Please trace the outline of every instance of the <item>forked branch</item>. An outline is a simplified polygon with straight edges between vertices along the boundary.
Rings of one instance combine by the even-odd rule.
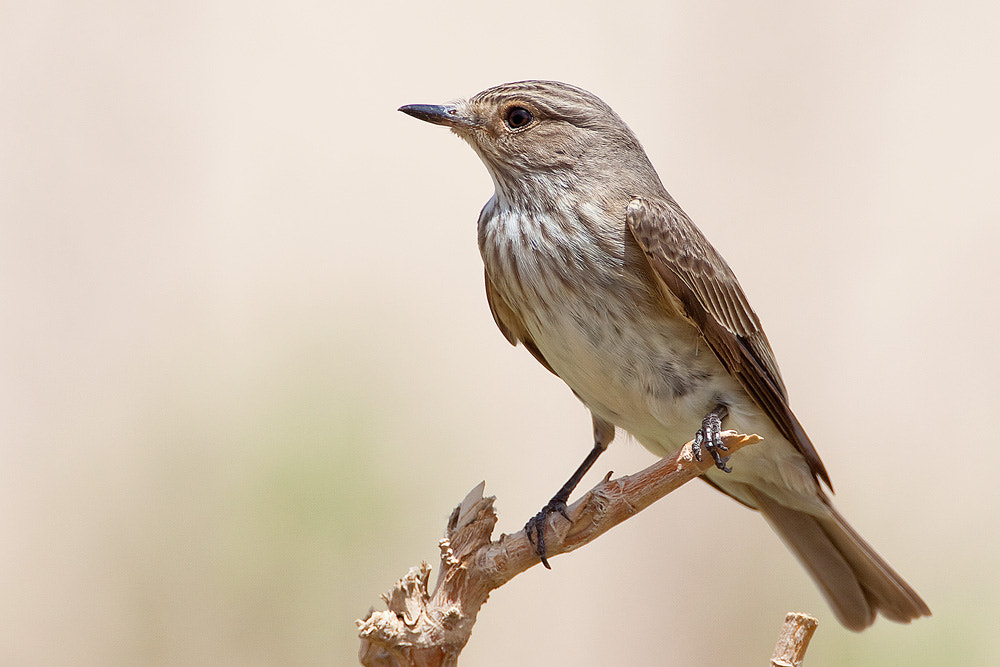
[[[389,609],[370,612],[366,619],[358,621],[361,644],[360,663],[370,667],[444,667],[457,665],[458,656],[470,638],[478,612],[491,592],[540,561],[524,530],[491,540],[497,517],[493,507],[495,497],[483,497],[485,482],[478,484],[451,514],[444,539],[440,540],[441,558],[440,572],[433,593],[429,589],[430,568],[425,562],[398,581],[390,592],[382,596]],[[677,454],[659,461],[639,473],[614,479],[607,477],[567,509],[571,523],[556,514],[551,519],[545,538],[549,558],[581,547],[715,465],[711,457],[695,460],[689,442]],[[722,437],[730,453],[761,440],[759,436],[726,431]]]

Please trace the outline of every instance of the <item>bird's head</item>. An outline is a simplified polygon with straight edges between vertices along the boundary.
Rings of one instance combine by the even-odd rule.
[[[493,87],[464,100],[446,105],[407,105],[399,110],[424,121],[449,127],[472,146],[490,171],[499,192],[512,189],[523,190],[539,184],[549,187],[594,187],[621,174],[640,177],[652,171],[644,152],[632,132],[612,109],[595,95],[575,86],[553,81],[522,81]]]

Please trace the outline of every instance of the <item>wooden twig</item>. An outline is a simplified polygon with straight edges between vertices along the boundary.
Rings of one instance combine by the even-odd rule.
[[[398,581],[390,592],[382,596],[388,607],[385,611],[371,610],[365,619],[357,621],[361,640],[360,663],[372,667],[446,667],[456,665],[459,654],[468,641],[478,613],[490,592],[541,561],[524,531],[490,540],[498,517],[493,508],[495,497],[483,497],[485,482],[478,484],[451,514],[444,539],[440,541],[441,561],[439,578],[432,594],[428,588],[430,568],[425,562]],[[715,465],[710,456],[694,459],[690,442],[675,455],[665,458],[639,473],[611,480],[610,475],[567,509],[571,522],[553,514],[546,534],[547,558],[578,549]],[[745,446],[762,440],[759,436],[726,431],[722,438],[730,454]]]
[[[818,619],[802,613],[788,613],[783,624],[771,661],[771,667],[801,667],[809,643],[818,625]]]

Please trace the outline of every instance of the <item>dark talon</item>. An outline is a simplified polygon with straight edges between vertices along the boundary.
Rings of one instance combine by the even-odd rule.
[[[547,569],[551,569],[546,557],[545,532],[549,515],[556,512],[562,515],[568,521],[572,522],[568,515],[566,502],[558,497],[555,497],[524,525],[529,541],[535,546],[535,550],[542,563]]]
[[[727,473],[732,472],[732,468],[726,465],[730,457],[721,455],[719,451],[728,451],[721,438],[722,426],[722,419],[728,415],[728,407],[720,404],[703,419],[702,426],[696,433],[692,445],[692,450],[697,460],[701,461],[701,453],[703,444],[711,455],[717,468]]]

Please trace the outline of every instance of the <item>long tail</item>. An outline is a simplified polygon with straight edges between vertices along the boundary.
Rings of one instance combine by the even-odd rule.
[[[819,517],[786,507],[759,491],[751,490],[760,511],[795,554],[816,583],[841,623],[852,631],[861,631],[873,623],[878,613],[893,621],[904,623],[932,613],[920,597],[828,503],[829,514]]]

